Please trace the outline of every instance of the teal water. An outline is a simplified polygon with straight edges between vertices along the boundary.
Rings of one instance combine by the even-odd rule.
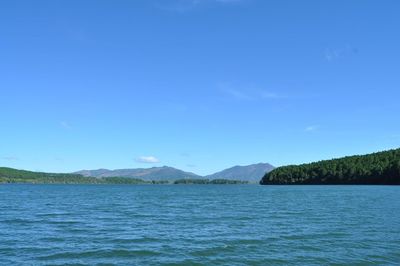
[[[246,185],[154,185],[122,186],[100,185],[0,185],[0,265],[289,265],[400,265],[400,187],[388,186],[268,186]]]

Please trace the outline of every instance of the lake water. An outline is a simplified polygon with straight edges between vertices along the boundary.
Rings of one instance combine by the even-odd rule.
[[[124,186],[101,185],[0,185],[0,265],[197,265],[350,265],[400,265],[400,187],[388,186],[269,186],[247,185],[153,185]]]

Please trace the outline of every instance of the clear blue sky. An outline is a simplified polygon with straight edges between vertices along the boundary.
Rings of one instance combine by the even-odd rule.
[[[197,0],[160,0],[76,1],[72,0],[26,1],[0,1],[0,165],[33,170],[65,172],[83,169],[148,167],[167,165],[202,174],[207,174],[235,165],[268,162],[276,166],[301,163],[347,155],[368,153],[400,146],[400,1],[337,0],[333,1]]]

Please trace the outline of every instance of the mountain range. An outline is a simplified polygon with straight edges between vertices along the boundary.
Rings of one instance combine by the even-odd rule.
[[[185,179],[196,179],[201,177],[195,174],[190,172],[186,172],[172,167],[165,166],[161,167],[144,168],[128,169],[122,169],[110,170],[106,169],[88,170],[84,170],[73,173],[78,174],[89,177],[95,177],[99,178],[110,177],[123,177],[136,178],[141,179],[145,181],[155,181]]]
[[[274,169],[274,167],[267,163],[260,163],[244,166],[235,166],[213,174],[205,176],[198,175],[191,172],[186,172],[169,166],[147,168],[125,169],[121,169],[111,170],[107,169],[85,170],[74,172],[74,174],[79,174],[88,177],[95,177],[99,178],[110,177],[123,177],[136,178],[148,181],[172,181],[182,179],[223,179],[247,181],[251,183],[256,183],[267,173]]]

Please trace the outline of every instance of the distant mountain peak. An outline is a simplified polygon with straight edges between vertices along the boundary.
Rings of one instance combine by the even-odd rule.
[[[237,165],[205,177],[211,179],[224,179],[237,180],[248,181],[254,183],[258,182],[265,174],[273,170],[275,167],[268,163],[255,163],[257,164],[245,165],[246,166]]]
[[[101,178],[104,177],[123,177],[138,178],[147,181],[153,180],[156,181],[171,181],[181,179],[198,179],[202,178],[209,179],[223,179],[247,181],[253,183],[257,183],[265,174],[274,169],[274,167],[267,163],[259,163],[245,166],[237,165],[214,174],[202,177],[196,174],[178,169],[168,166],[145,168],[123,169],[119,169],[111,170],[102,168],[94,170],[83,170],[74,173],[76,174],[80,174],[84,176],[88,176]]]
[[[160,167],[143,168],[125,169],[120,169],[110,170],[106,169],[88,170],[83,170],[74,173],[79,174],[86,176],[99,177],[97,178],[108,177],[121,177],[138,178],[147,181],[153,180],[156,181],[164,180],[168,181],[180,179],[191,178],[202,178],[195,174],[190,172],[186,172],[172,167],[166,166]]]

